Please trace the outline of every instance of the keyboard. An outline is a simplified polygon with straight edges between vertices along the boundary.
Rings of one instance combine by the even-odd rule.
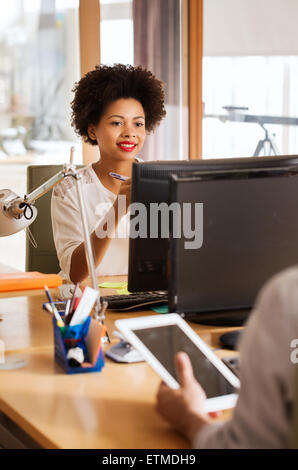
[[[141,309],[145,307],[160,304],[164,304],[168,302],[168,296],[167,292],[155,291],[157,292],[147,292],[133,293],[125,295],[115,295],[101,296],[101,302],[106,301],[108,304],[108,308],[112,310],[125,311]]]

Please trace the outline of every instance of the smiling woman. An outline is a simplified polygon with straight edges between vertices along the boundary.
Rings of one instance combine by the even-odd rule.
[[[87,220],[93,244],[95,262],[98,275],[127,274],[128,238],[116,234],[127,234],[128,218],[127,211],[130,200],[130,180],[132,163],[139,160],[139,156],[146,138],[146,134],[154,130],[165,115],[163,83],[159,80],[146,68],[117,64],[113,66],[98,66],[92,71],[87,73],[74,87],[75,96],[72,102],[72,125],[84,141],[92,145],[98,145],[100,152],[100,160],[82,169]],[[76,195],[76,189],[71,179],[67,178],[54,188],[52,200],[52,218],[54,238],[61,269],[73,282],[81,282],[87,275],[88,271],[84,248]],[[113,217],[113,228],[106,237],[99,237],[95,234],[105,232],[111,217]],[[111,172],[125,176],[126,180],[122,181],[111,176]],[[121,203],[125,197],[124,211]]]
[[[101,158],[99,163],[101,167],[104,162],[107,162],[110,169],[112,156],[117,160],[125,160],[130,159],[141,151],[146,136],[145,125],[145,113],[142,104],[134,98],[121,98],[108,105],[98,124],[90,124],[88,127],[88,135],[92,140],[96,140],[100,149]],[[130,170],[127,164],[126,172]],[[128,176],[130,174],[120,173]],[[128,153],[131,155],[126,155]]]

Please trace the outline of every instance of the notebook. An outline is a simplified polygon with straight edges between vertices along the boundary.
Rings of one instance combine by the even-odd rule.
[[[43,289],[45,284],[50,288],[54,288],[60,286],[62,283],[62,279],[59,275],[55,274],[45,274],[38,272],[16,272],[10,273],[0,274],[0,292],[5,292],[22,290],[39,289]]]

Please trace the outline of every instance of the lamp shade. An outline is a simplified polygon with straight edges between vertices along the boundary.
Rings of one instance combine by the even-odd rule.
[[[6,206],[19,196],[10,190],[6,189],[0,189],[0,236],[8,236],[18,232],[24,229],[32,223],[35,219],[37,215],[37,210],[34,206],[30,206],[30,210],[26,212],[26,218],[24,213],[20,213],[20,218],[15,218],[10,214],[6,212]]]

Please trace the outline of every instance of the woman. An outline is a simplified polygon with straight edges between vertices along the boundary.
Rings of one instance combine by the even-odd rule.
[[[130,182],[132,163],[139,160],[138,156],[145,142],[146,134],[154,130],[165,115],[163,83],[149,71],[139,66],[135,67],[128,65],[117,64],[113,66],[96,66],[95,70],[86,74],[74,87],[75,96],[71,104],[72,110],[72,124],[77,134],[91,145],[98,145],[100,153],[100,160],[82,169],[84,189],[84,198],[89,229],[94,250],[95,263],[98,275],[126,274],[128,245],[127,231],[128,219],[127,211],[130,200]],[[73,283],[80,282],[89,274],[85,255],[81,224],[75,185],[72,178],[67,178],[54,188],[52,200],[52,219],[54,239],[61,269]],[[121,181],[111,176],[111,172],[127,177],[127,181]],[[123,208],[123,197],[125,197],[125,203]]]

